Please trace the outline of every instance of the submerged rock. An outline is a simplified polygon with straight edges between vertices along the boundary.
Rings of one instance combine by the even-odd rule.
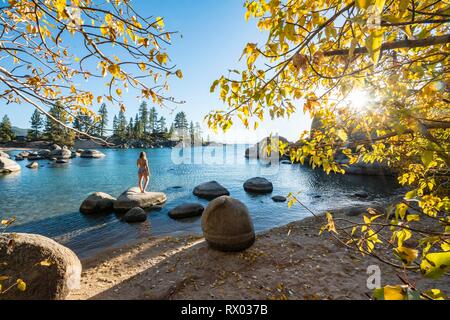
[[[179,206],[169,211],[169,216],[173,219],[181,219],[199,216],[203,214],[204,208],[201,204],[195,203],[187,203]]]
[[[250,179],[245,182],[243,186],[246,192],[261,194],[271,193],[273,190],[273,184],[265,178],[260,177],[256,177]]]
[[[275,202],[280,202],[278,203],[285,202],[287,201],[287,198],[283,196],[275,196],[271,198],[273,199],[272,200]]]
[[[136,207],[129,210],[124,217],[123,220],[128,223],[132,223],[145,222],[147,219],[147,215],[145,211],[141,208],[140,207]]]
[[[105,154],[97,150],[86,150],[82,152],[80,156],[82,158],[100,158],[105,157]]]
[[[35,169],[39,168],[39,164],[35,161],[31,163],[26,166],[26,167],[31,169]]]
[[[353,193],[353,197],[358,198],[365,199],[369,197],[369,194],[367,192],[363,191],[359,192],[358,192],[354,194]]]
[[[9,275],[8,279],[1,282],[4,289],[16,283],[16,279],[23,279],[26,284],[26,291],[21,291],[15,286],[1,295],[0,299],[23,300],[62,300],[66,298],[70,291],[79,287],[81,275],[82,266],[77,256],[69,249],[59,244],[53,240],[39,235],[17,233],[19,234],[0,234],[0,255],[2,263],[5,263],[1,268],[2,275]]]
[[[23,161],[24,159],[25,158],[19,155],[16,155],[15,158],[16,161]]]
[[[108,194],[100,192],[97,192],[92,194],[87,198],[83,202],[80,207],[80,212],[87,214],[106,213],[114,211],[114,202],[117,199]]]
[[[167,197],[164,193],[158,192],[150,192],[142,193],[138,187],[133,188],[129,189],[120,195],[118,199],[114,203],[114,210],[118,212],[125,212],[133,208],[138,207],[145,209],[152,209],[152,208],[163,204],[167,201]]]
[[[15,172],[17,172],[21,170],[21,166],[14,161],[10,159],[6,158],[0,157],[0,174],[5,174]]]
[[[210,200],[226,195],[230,195],[229,191],[224,187],[221,185],[216,181],[211,181],[199,185],[194,188],[193,193],[195,195],[201,198],[208,199],[206,200]]]
[[[246,249],[254,243],[255,239],[255,235],[253,223],[246,206],[240,201],[227,196],[222,196],[210,202],[203,214],[202,219],[202,229],[207,243],[213,248],[222,251],[241,251]]]

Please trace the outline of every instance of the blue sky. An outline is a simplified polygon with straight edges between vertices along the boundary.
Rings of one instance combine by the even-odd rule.
[[[247,130],[237,121],[235,126],[225,135],[221,134],[217,136],[208,131],[203,121],[204,116],[211,110],[225,108],[216,94],[211,94],[209,90],[212,82],[230,69],[236,69],[241,65],[238,61],[247,42],[255,42],[262,43],[266,36],[259,31],[254,20],[246,22],[244,18],[245,10],[243,6],[244,0],[150,0],[142,1],[134,0],[132,4],[145,16],[160,16],[164,18],[167,31],[179,31],[182,36],[177,35],[172,38],[172,46],[169,50],[170,57],[184,73],[184,78],[180,80],[173,79],[170,83],[171,88],[170,95],[187,102],[174,111],[159,109],[159,113],[167,118],[169,123],[173,120],[175,113],[179,111],[186,111],[189,120],[200,122],[206,134],[210,134],[211,138],[217,141],[236,142],[252,142],[271,133],[277,133],[295,141],[300,132],[309,128],[310,122],[309,118],[300,113],[288,120],[265,121],[257,131]],[[0,106],[0,117],[7,113],[14,125],[21,127],[29,127],[29,121],[33,108],[28,105],[14,105],[6,106],[3,102]],[[125,99],[128,119],[137,112],[139,102],[136,98],[136,94],[129,94]],[[88,86],[96,86],[95,91],[104,90],[104,82],[94,83],[90,81]],[[112,116],[118,112],[118,106],[109,105],[111,126]]]

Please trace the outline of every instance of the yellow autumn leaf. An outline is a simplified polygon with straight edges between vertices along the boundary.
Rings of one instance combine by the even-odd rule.
[[[111,74],[112,76],[117,78],[118,77],[120,76],[120,72],[121,70],[119,65],[115,64],[111,64],[108,68],[108,70]]]
[[[383,39],[383,33],[382,29],[375,29],[370,32],[370,35],[366,38],[365,43],[367,49],[374,64],[378,62],[380,56]]]
[[[17,288],[21,291],[25,291],[26,289],[26,283],[21,279],[17,279],[16,284],[17,282]]]
[[[183,74],[181,70],[177,70],[176,73],[177,77],[181,79],[183,78]]]
[[[384,287],[384,299],[387,300],[404,300],[406,296],[404,290],[402,286],[388,286]]]

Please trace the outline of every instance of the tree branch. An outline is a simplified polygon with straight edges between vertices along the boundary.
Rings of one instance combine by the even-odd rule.
[[[442,44],[450,43],[450,35],[444,35],[440,36],[429,37],[424,39],[414,40],[409,40],[409,39],[384,43],[381,47],[381,51],[404,48],[412,48],[425,47]],[[337,50],[328,51],[324,52],[324,56],[340,56],[349,55],[350,49],[341,49]],[[363,47],[364,48],[357,48],[354,50],[354,54],[367,54],[368,52],[367,48]]]

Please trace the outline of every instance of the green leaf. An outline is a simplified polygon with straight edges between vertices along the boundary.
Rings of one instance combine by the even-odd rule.
[[[427,166],[428,168],[429,164],[433,161],[434,156],[434,152],[432,151],[423,151],[421,155],[421,159],[426,168]]]

